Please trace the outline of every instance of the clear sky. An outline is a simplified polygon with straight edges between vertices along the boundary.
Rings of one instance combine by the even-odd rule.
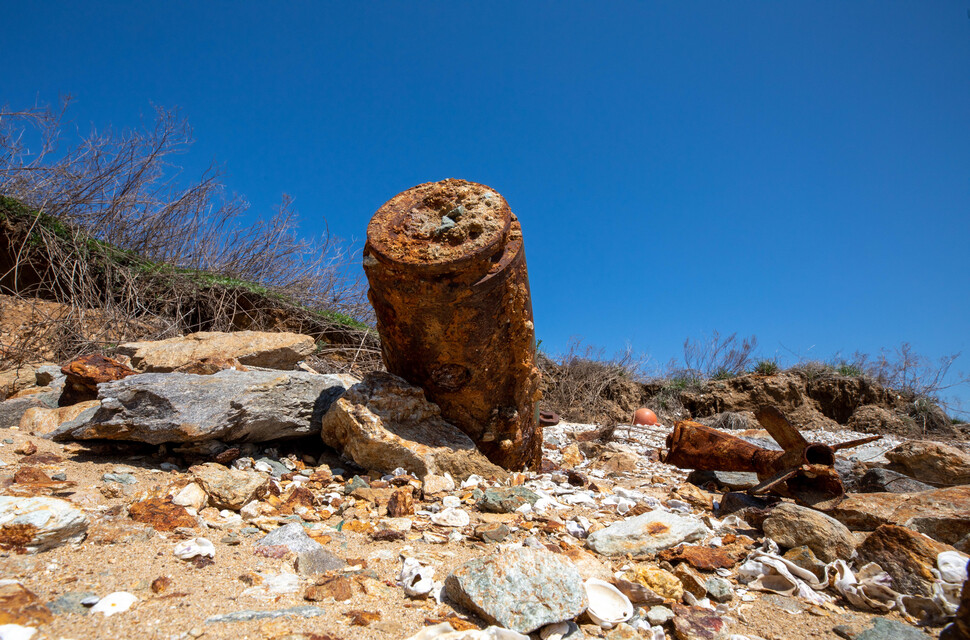
[[[421,182],[456,177],[485,183],[502,193],[523,222],[538,335],[547,350],[558,351],[575,335],[613,352],[629,344],[661,363],[680,355],[683,339],[711,332],[757,334],[764,355],[828,358],[837,352],[874,351],[908,341],[931,357],[963,350],[957,369],[970,370],[970,1],[790,2],[166,2],[14,2],[4,7],[0,102],[18,107],[70,93],[76,98],[70,117],[79,128],[137,126],[155,104],[182,108],[198,140],[183,166],[193,174],[215,159],[224,169],[227,186],[247,196],[256,213],[268,211],[284,192],[293,195],[307,234],[328,228],[343,238],[362,240],[371,214],[392,195]]]

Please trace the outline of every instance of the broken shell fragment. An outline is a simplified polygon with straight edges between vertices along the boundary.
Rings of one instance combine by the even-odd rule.
[[[633,606],[629,599],[613,585],[600,579],[591,578],[583,582],[589,603],[587,613],[594,623],[605,629],[609,629],[631,618],[634,612]]]
[[[187,560],[197,556],[206,556],[213,558],[215,554],[214,544],[206,538],[198,537],[193,539],[184,541],[179,543],[175,546],[174,553],[177,557],[183,560]]]
[[[139,599],[132,594],[127,592],[113,592],[102,598],[91,608],[90,612],[103,613],[106,617],[126,611]]]
[[[424,565],[415,558],[405,558],[398,579],[398,585],[403,587],[406,595],[410,597],[425,597],[431,592],[435,585],[433,579],[435,569],[430,566]]]

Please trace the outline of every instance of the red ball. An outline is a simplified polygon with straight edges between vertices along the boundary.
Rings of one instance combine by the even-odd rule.
[[[640,408],[635,412],[633,422],[634,425],[646,425],[651,426],[657,424],[657,417],[654,412],[646,408]]]

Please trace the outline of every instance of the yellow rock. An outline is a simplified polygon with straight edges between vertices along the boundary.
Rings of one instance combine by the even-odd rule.
[[[627,571],[622,578],[640,584],[650,589],[662,597],[676,601],[680,601],[685,591],[680,580],[670,572],[662,569],[650,567],[638,567],[632,571]]]
[[[563,465],[567,467],[574,467],[580,464],[585,460],[576,443],[572,443],[563,450]]]

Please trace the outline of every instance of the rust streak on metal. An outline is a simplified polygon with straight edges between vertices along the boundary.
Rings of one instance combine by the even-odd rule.
[[[363,263],[370,287],[369,297],[376,314],[385,364],[390,372],[422,387],[430,399],[441,407],[443,417],[466,433],[490,460],[510,470],[538,466],[541,456],[541,429],[537,414],[539,372],[535,365],[535,345],[532,307],[521,227],[504,198],[484,185],[454,179],[420,185],[395,196],[376,212],[368,227]]]
[[[844,496],[845,491],[840,478],[834,467],[836,450],[854,447],[879,438],[866,438],[831,447],[823,444],[807,442],[799,432],[776,407],[767,407],[758,411],[755,417],[784,450],[769,450],[715,429],[690,421],[677,422],[672,433],[667,438],[667,452],[663,462],[681,468],[714,471],[744,471],[757,473],[761,483],[749,491],[753,493],[762,493],[769,490],[793,498],[806,505],[824,509],[834,507]]]

